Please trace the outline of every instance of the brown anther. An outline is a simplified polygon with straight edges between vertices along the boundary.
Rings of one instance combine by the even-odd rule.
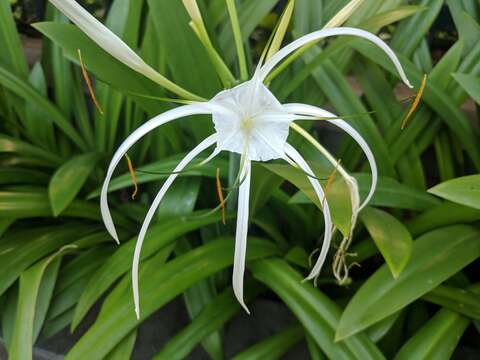
[[[338,169],[338,166],[340,166],[341,160],[342,159],[339,159],[332,173],[331,173],[327,179],[327,182],[325,187],[324,196],[322,204],[322,208],[324,208],[326,199],[327,199],[327,195],[331,185],[333,182],[334,176],[335,176]]]
[[[422,82],[417,94],[408,112],[401,125],[401,129],[403,130],[407,124],[410,118],[418,106],[423,95],[424,90],[426,86],[427,76],[427,74],[425,74],[422,80]]]
[[[130,158],[126,153],[125,155],[125,159],[126,157],[128,169],[131,177],[132,182],[134,186],[134,191],[131,196],[131,199],[134,200],[138,192],[138,187],[136,175],[132,162]]]
[[[82,74],[88,89],[91,98],[95,106],[101,115],[105,114],[104,113],[103,110],[98,101],[94,92],[92,84],[90,79],[85,65],[82,58],[81,51],[80,49],[77,49],[79,59],[81,67]]]

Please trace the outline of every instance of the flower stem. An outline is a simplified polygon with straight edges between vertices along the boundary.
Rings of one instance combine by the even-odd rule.
[[[239,65],[240,73],[240,79],[245,82],[248,78],[248,73],[245,53],[241,31],[238,16],[235,5],[234,0],[225,0],[231,23],[232,27],[233,34],[236,47]]]
[[[213,64],[220,79],[225,88],[229,88],[235,81],[235,78],[213,45],[206,28],[199,8],[196,0],[183,0],[183,3],[187,11],[191,18],[190,26],[204,47],[208,54],[212,63]]]
[[[182,98],[187,100],[198,101],[202,102],[207,100],[206,99],[192,93],[171,81],[166,78],[162,75],[155,71],[153,73],[143,74],[151,80],[168,90]]]

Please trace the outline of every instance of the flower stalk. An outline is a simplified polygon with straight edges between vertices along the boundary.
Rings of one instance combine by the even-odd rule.
[[[215,69],[224,87],[227,88],[231,87],[235,82],[235,78],[213,45],[207,31],[196,0],[183,0],[183,3],[191,19],[190,26],[204,47]]]
[[[230,18],[237,54],[240,73],[240,80],[244,81],[248,79],[248,71],[246,61],[245,50],[244,48],[242,35],[241,31],[237,12],[235,4],[235,0],[226,0],[227,10]]]

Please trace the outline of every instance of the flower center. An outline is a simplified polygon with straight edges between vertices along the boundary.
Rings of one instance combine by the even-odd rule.
[[[226,110],[224,111],[213,112],[212,117],[218,137],[217,147],[224,150],[246,155],[249,160],[260,161],[266,161],[283,157],[285,144],[288,136],[289,125],[293,118],[282,106],[270,91],[260,82],[255,78],[234,88],[222,91],[210,101]]]
[[[254,126],[254,121],[252,117],[244,117],[246,118],[242,118],[240,122],[240,127],[244,132],[248,134],[251,133],[252,130]]]

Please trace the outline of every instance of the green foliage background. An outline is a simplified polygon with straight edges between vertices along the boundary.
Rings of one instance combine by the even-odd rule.
[[[298,323],[236,355],[237,359],[276,359],[302,339],[306,339],[312,359],[448,359],[466,346],[479,353],[480,305],[478,279],[480,196],[480,141],[478,128],[480,96],[480,2],[473,0],[366,0],[345,25],[366,29],[387,38],[417,88],[425,72],[429,77],[422,102],[405,131],[399,128],[407,109],[397,98],[397,75],[383,54],[362,40],[340,38],[319,43],[271,81],[271,89],[283,103],[296,101],[334,108],[340,115],[356,115],[348,120],[363,135],[374,152],[380,172],[379,187],[369,207],[362,212],[351,252],[351,283],[347,286],[337,286],[328,264],[316,287],[301,281],[309,269],[308,255],[316,248],[323,232],[323,221],[306,178],[281,163],[255,164],[251,198],[251,223],[248,250],[247,300],[267,297],[286,304]],[[117,247],[104,229],[99,212],[98,195],[107,164],[116,146],[133,130],[149,118],[176,105],[155,98],[173,96],[112,58],[48,5],[45,21],[33,26],[44,35],[41,61],[28,68],[8,0],[0,0],[0,265],[0,304],[2,337],[12,359],[30,359],[34,342],[51,337],[65,327],[75,330],[95,303],[102,301],[101,310],[95,322],[68,353],[66,359],[130,359],[140,323],[178,295],[182,295],[192,321],[160,350],[155,359],[183,359],[199,343],[214,360],[223,358],[222,327],[241,310],[229,285],[233,251],[234,213],[228,215],[228,224],[222,226],[219,213],[204,215],[216,206],[215,171],[220,167],[223,183],[228,183],[230,158],[224,156],[180,179],[169,192],[146,239],[142,255],[140,282],[142,318],[137,322],[133,309],[129,274],[136,235],[154,193],[184,153],[213,130],[208,117],[194,117],[168,125],[150,135],[129,154],[138,170],[139,200],[130,201],[131,183],[126,164],[112,181],[110,199],[122,241]],[[223,88],[213,64],[188,24],[189,18],[180,1],[114,0],[104,22],[151,65],[186,89],[208,98]],[[253,71],[268,32],[276,21],[276,0],[243,0],[237,2],[249,70]],[[211,39],[233,73],[238,76],[233,34],[223,0],[198,1]],[[286,40],[321,28],[348,1],[297,0]],[[429,32],[443,7],[452,15],[459,38],[442,54],[429,46]],[[335,155],[355,174],[364,197],[371,182],[360,151],[349,138],[342,138]],[[335,222],[347,226],[350,216],[348,193],[340,177],[332,185],[329,195]],[[105,114],[97,113],[85,93],[76,51],[80,48],[87,68],[95,78],[95,90]],[[298,144],[321,179],[333,170],[314,150],[291,135],[291,141]],[[308,129],[320,139],[336,145],[339,136],[322,125]],[[468,117],[462,109],[464,102],[476,103],[477,114]],[[363,91],[359,97],[349,83],[354,77]]]

